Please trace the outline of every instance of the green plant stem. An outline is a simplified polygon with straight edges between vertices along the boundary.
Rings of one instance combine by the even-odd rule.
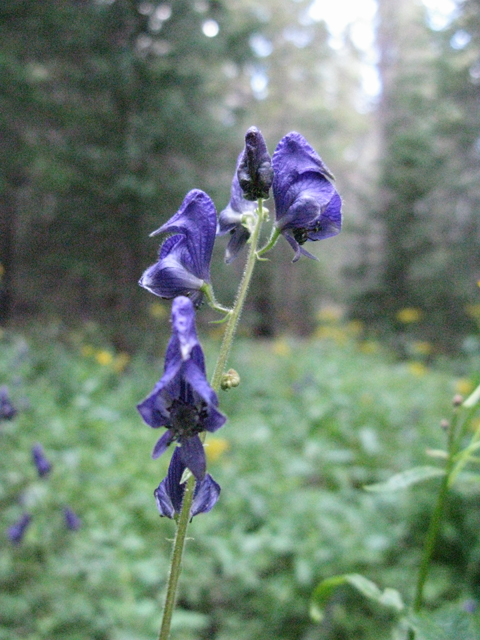
[[[171,622],[176,600],[177,587],[181,571],[181,564],[185,543],[187,529],[190,518],[190,511],[192,502],[195,483],[195,479],[192,475],[188,480],[183,500],[181,513],[178,519],[176,533],[173,547],[164,608],[161,626],[159,636],[159,640],[168,640],[170,634]]]
[[[250,247],[244,272],[238,290],[234,306],[229,314],[219,354],[212,378],[211,383],[212,388],[217,392],[219,391],[223,375],[249,286],[257,258],[256,251],[263,219],[262,201],[258,200],[258,219],[250,239]],[[180,514],[178,518],[175,538],[173,546],[165,603],[160,631],[158,640],[169,640],[172,617],[175,606],[178,583],[181,571],[181,565],[185,544],[187,528],[190,520],[190,513],[195,485],[195,479],[192,475],[188,480]]]
[[[221,347],[212,378],[211,385],[217,393],[220,388],[221,382],[233,341],[250,283],[257,257],[257,249],[263,218],[263,207],[262,200],[258,200],[258,217],[256,225],[250,238],[250,242],[249,251],[243,275],[239,287],[233,308],[227,322]]]
[[[413,607],[414,612],[418,612],[422,606],[424,585],[426,581],[430,565],[431,558],[434,550],[441,523],[449,488],[449,474],[447,470],[446,476],[443,476],[435,507],[429,525],[425,540],[422,558],[417,581],[416,594]]]
[[[259,257],[265,253],[272,249],[281,233],[279,229],[278,228],[274,226],[272,230],[271,236],[266,245],[260,249],[257,253],[257,257]]]
[[[458,412],[455,412],[448,433],[448,456],[446,464],[445,474],[442,479],[434,510],[431,517],[424,544],[423,552],[417,582],[415,599],[414,600],[413,610],[417,612],[421,609],[423,598],[423,592],[429,570],[431,560],[435,547],[441,523],[450,486],[450,479],[454,466],[454,458],[458,444],[458,436],[457,432],[458,418]]]

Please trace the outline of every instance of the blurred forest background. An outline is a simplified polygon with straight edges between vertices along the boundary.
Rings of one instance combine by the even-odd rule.
[[[283,238],[257,270],[231,360],[243,380],[240,389],[221,394],[221,408],[229,418],[224,430],[207,440],[208,468],[222,487],[221,502],[211,513],[194,519],[174,622],[175,640],[391,640],[400,638],[394,616],[347,589],[336,591],[321,626],[309,619],[309,600],[318,582],[338,574],[359,572],[383,587],[396,587],[411,602],[427,523],[434,507],[435,479],[409,491],[383,494],[364,491],[364,486],[419,465],[442,465],[446,434],[439,425],[451,416],[453,394],[469,395],[480,382],[480,174],[480,0],[355,0],[350,17],[339,0],[0,0],[0,498],[0,640],[150,640],[157,635],[174,523],[159,516],[151,493],[167,472],[169,457],[149,458],[156,434],[142,423],[135,406],[149,392],[162,371],[170,305],[137,286],[141,273],[156,260],[159,239],[147,237],[177,211],[187,191],[198,187],[210,193],[219,212],[227,205],[234,168],[248,126],[257,125],[272,152],[288,131],[302,132],[335,175],[344,203],[344,229],[337,237],[307,246],[320,259],[291,262],[293,253]],[[473,611],[480,629],[480,524],[478,472],[453,487],[424,597],[429,612],[452,605],[462,612]],[[243,268],[243,255],[231,266],[222,261],[227,238],[217,239],[211,276],[218,301],[230,304]],[[210,324],[217,317],[206,307],[196,314],[209,368],[217,355],[222,325]],[[31,458],[35,442],[42,445],[52,470],[41,474]],[[480,423],[477,411],[468,429],[478,445]],[[65,520],[65,510],[72,510],[79,522]]]
[[[147,237],[177,210],[186,192],[195,187],[208,191],[220,211],[228,202],[231,178],[246,128],[254,123],[264,132],[271,154],[282,135],[294,129],[304,134],[332,170],[344,200],[344,231],[337,238],[311,247],[321,261],[315,266],[304,260],[292,267],[290,250],[283,240],[267,267],[258,271],[245,324],[252,335],[309,334],[320,306],[333,302],[374,331],[401,336],[406,327],[444,351],[451,351],[476,330],[479,317],[477,280],[480,276],[480,178],[480,1],[461,1],[441,25],[419,0],[379,0],[372,12],[334,35],[322,19],[322,2],[261,0],[208,0],[164,2],[129,0],[3,0],[0,6],[1,41],[0,178],[0,320],[2,324],[50,320],[70,326],[90,320],[100,325],[120,349],[141,345],[150,317],[152,297],[136,285],[143,270],[155,260],[158,242]],[[218,241],[212,280],[220,300],[228,304],[236,287],[222,265],[224,241]],[[365,45],[365,26],[373,21],[375,40]]]

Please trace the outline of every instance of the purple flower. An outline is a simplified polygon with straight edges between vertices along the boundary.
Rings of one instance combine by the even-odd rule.
[[[239,159],[237,170],[237,175],[240,187],[246,199],[252,201],[256,201],[259,199],[265,199],[269,197],[269,190],[272,185],[273,175],[272,162],[264,139],[260,131],[255,127],[250,127],[247,131],[245,137],[245,147]]]
[[[78,516],[70,507],[66,506],[63,510],[64,518],[65,525],[68,530],[74,531],[78,530],[81,526],[81,520]]]
[[[195,314],[192,301],[180,295],[172,304],[172,335],[167,348],[163,376],[155,386],[151,394],[137,406],[144,421],[153,428],[165,427],[167,430],[157,442],[152,453],[153,458],[159,457],[174,440],[179,443],[182,463],[191,470],[198,482],[204,479],[206,470],[206,461],[204,449],[198,434],[204,431],[214,432],[225,423],[226,417],[217,410],[218,402],[217,395],[207,382],[203,351],[198,340],[195,327]]]
[[[165,516],[172,519],[180,513],[186,486],[186,482],[181,482],[183,474],[186,468],[181,455],[181,447],[177,447],[173,453],[169,467],[167,476],[154,491],[154,495],[160,515]],[[196,481],[190,513],[192,518],[196,515],[210,511],[217,502],[221,490],[219,485],[214,481],[210,474],[206,474],[203,480]]]
[[[308,240],[313,242],[339,234],[341,227],[341,199],[331,181],[333,176],[315,151],[299,133],[291,132],[280,141],[272,157],[274,171],[273,190],[276,212],[276,226],[295,251],[294,261],[298,260],[301,254],[315,258],[301,246]]]
[[[51,470],[52,466],[46,458],[44,454],[43,447],[37,443],[32,448],[32,455],[33,461],[35,465],[39,476],[44,477],[48,475]]]
[[[22,540],[26,530],[31,522],[31,517],[28,513],[24,513],[21,517],[15,524],[8,528],[7,535],[9,539],[13,544],[18,545],[20,544]]]
[[[166,223],[150,235],[170,234],[160,247],[158,262],[146,270],[139,281],[141,286],[158,296],[167,299],[171,299],[181,295],[190,297],[197,308],[203,301],[203,286],[210,283],[210,264],[216,232],[217,217],[214,204],[207,194],[196,188],[187,194],[178,212]]]
[[[238,178],[237,172],[235,172],[231,187],[231,192],[230,201],[226,208],[219,214],[217,233],[219,235],[231,234],[227,247],[225,255],[225,263],[231,263],[247,242],[250,236],[250,232],[243,223],[248,223],[248,217],[253,218],[257,205],[255,201],[245,200]],[[237,167],[238,167],[244,152],[238,157]]]
[[[7,386],[2,386],[0,389],[0,420],[11,420],[16,416],[17,411],[12,404],[9,398]]]

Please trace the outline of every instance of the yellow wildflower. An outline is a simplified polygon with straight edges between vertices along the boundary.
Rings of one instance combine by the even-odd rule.
[[[379,343],[373,340],[364,340],[359,344],[359,348],[362,353],[366,353],[366,354],[378,352],[379,348]]]
[[[396,315],[397,320],[405,324],[415,323],[420,321],[424,315],[420,309],[409,307],[405,308],[399,310]]]
[[[413,361],[409,363],[408,364],[408,369],[411,374],[418,377],[424,376],[427,372],[428,370],[426,366],[422,363],[417,361]]]
[[[318,321],[324,323],[335,323],[340,321],[343,315],[342,311],[339,307],[331,305],[332,306],[326,306],[319,310],[317,317]]]
[[[159,302],[152,302],[149,307],[149,315],[153,318],[161,320],[161,319],[165,319],[168,315],[167,309],[166,309],[165,305]]]
[[[209,438],[205,445],[205,452],[208,462],[214,462],[218,460],[222,455],[226,451],[230,448],[230,444],[226,439],[220,438]]]
[[[413,343],[412,343],[411,347],[413,352],[420,355],[429,355],[433,352],[433,348],[432,344],[426,341],[417,341]]]
[[[474,388],[472,381],[466,378],[461,378],[456,381],[455,386],[455,393],[466,397],[471,394]]]
[[[129,353],[121,352],[114,359],[113,364],[113,368],[115,372],[120,373],[124,371],[130,360]]]
[[[272,346],[272,350],[275,355],[280,356],[289,356],[292,352],[291,348],[288,343],[283,337],[279,339],[274,341]]]
[[[104,350],[100,350],[95,354],[95,358],[98,363],[103,366],[107,366],[111,364],[113,360],[113,355],[108,351]]]

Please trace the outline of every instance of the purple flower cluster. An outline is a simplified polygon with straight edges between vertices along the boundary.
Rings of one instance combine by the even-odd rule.
[[[6,386],[2,386],[0,389],[0,421],[5,420],[12,420],[16,416],[17,412],[16,408],[13,405],[9,397],[8,390]]]
[[[146,270],[139,281],[140,286],[160,297],[170,299],[183,295],[190,297],[197,308],[202,304],[204,286],[210,283],[210,265],[216,232],[217,219],[215,206],[209,196],[199,189],[189,191],[177,213],[165,224],[150,235],[163,235],[168,236],[160,248],[158,262]]]
[[[268,192],[271,184],[275,205],[275,226],[279,234],[283,235],[295,252],[294,262],[298,260],[301,254],[315,258],[301,246],[307,241],[315,241],[334,236],[340,232],[342,220],[341,209],[341,199],[332,183],[333,177],[322,160],[301,134],[294,132],[289,133],[279,142],[271,160],[270,171],[265,170],[268,164],[266,146],[260,133],[254,127],[247,132],[245,150],[239,159],[231,188],[231,197],[229,205],[219,214],[218,235],[232,234],[226,253],[226,263],[231,262],[247,242],[250,234],[246,222],[247,214],[252,215],[255,208],[252,204],[250,183],[241,177],[246,173],[245,166],[252,166],[251,171],[254,175],[269,175],[273,179],[263,181],[264,190],[256,189],[257,197],[268,198]],[[257,134],[257,151],[256,162],[252,160],[249,165],[247,159],[254,156],[248,141],[254,130]]]
[[[203,352],[195,330],[195,309],[200,306],[205,294],[211,302],[210,263],[216,235],[230,234],[225,260],[230,263],[246,244],[257,221],[259,201],[268,198],[271,188],[275,204],[275,225],[272,244],[282,234],[295,252],[294,262],[303,254],[313,258],[302,246],[307,241],[316,241],[336,235],[341,230],[341,200],[332,183],[333,177],[319,156],[300,134],[293,132],[282,138],[271,158],[261,132],[252,126],[246,133],[244,149],[238,158],[228,206],[217,216],[214,204],[207,194],[197,189],[190,191],[176,214],[151,235],[166,236],[160,247],[158,261],[144,272],[138,284],[152,293],[166,299],[173,299],[171,318],[172,334],[166,352],[163,375],[150,394],[136,407],[149,427],[166,429],[153,448],[152,458],[158,458],[171,444],[175,447],[166,477],[153,493],[161,516],[175,518],[180,512],[186,485],[184,472],[188,469],[196,480],[190,516],[209,511],[219,498],[220,487],[206,471],[206,459],[203,444],[203,432],[214,432],[223,426],[227,418],[218,410],[218,397],[207,381]]]
[[[33,461],[38,473],[39,477],[44,477],[48,475],[52,468],[52,466],[45,456],[43,448],[38,442],[32,448],[32,455]]]
[[[166,353],[163,375],[150,394],[137,407],[144,421],[152,428],[164,427],[166,431],[157,442],[152,453],[153,458],[159,457],[173,443],[177,443],[167,477],[159,486],[155,493],[161,515],[172,517],[181,501],[184,489],[180,488],[180,480],[187,467],[196,479],[196,490],[197,502],[192,507],[192,516],[212,508],[220,491],[219,487],[206,473],[206,458],[200,435],[204,431],[214,432],[225,424],[226,418],[218,409],[217,395],[207,381],[203,352],[196,333],[194,308],[191,299],[180,295],[172,303],[172,334]]]
[[[32,520],[32,516],[25,512],[14,524],[7,529],[7,536],[11,543],[19,546],[23,539],[24,535]],[[31,449],[33,463],[40,478],[44,478],[48,476],[52,469],[52,465],[47,458],[41,444],[37,443]],[[66,529],[73,531],[78,530],[81,526],[81,521],[77,514],[68,506],[63,507],[63,516]]]

